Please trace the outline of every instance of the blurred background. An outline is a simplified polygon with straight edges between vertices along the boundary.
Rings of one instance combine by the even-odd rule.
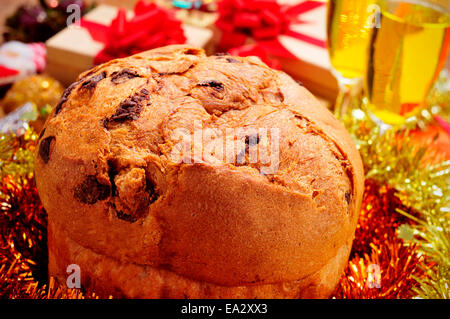
[[[2,35],[5,30],[4,26],[6,18],[14,13],[15,10],[21,5],[34,5],[39,4],[39,0],[0,0],[0,32]],[[94,1],[90,0],[86,0],[86,3],[90,4],[94,2],[98,4],[107,4],[116,6],[125,7],[129,9],[132,9],[138,0],[98,0]],[[2,37],[1,41],[4,41]]]

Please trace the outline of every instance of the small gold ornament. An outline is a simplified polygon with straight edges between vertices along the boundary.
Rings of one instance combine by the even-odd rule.
[[[49,105],[51,107],[57,103],[64,89],[62,85],[56,80],[48,76],[42,75],[36,75],[27,77],[14,83],[10,89],[9,89],[1,103],[5,112],[8,113],[28,102],[34,103],[39,110],[48,106]]]
[[[27,103],[31,103],[37,114],[36,120],[32,121],[31,124],[38,133],[40,131],[47,116],[53,107],[58,101],[65,88],[56,80],[48,76],[42,75],[35,75],[33,76],[29,76],[14,83],[0,103],[5,113],[7,114],[22,106]]]

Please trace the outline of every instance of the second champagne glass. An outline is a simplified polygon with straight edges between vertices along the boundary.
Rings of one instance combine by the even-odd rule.
[[[425,107],[427,94],[444,66],[450,49],[450,0],[379,0],[380,12],[380,28],[375,29],[370,38],[369,54],[367,61],[367,73],[365,80],[366,105],[373,115],[383,123],[390,125],[402,125]]]

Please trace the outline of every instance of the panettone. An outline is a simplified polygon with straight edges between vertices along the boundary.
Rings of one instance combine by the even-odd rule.
[[[41,134],[36,153],[35,172],[39,194],[48,213],[49,274],[65,285],[68,265],[75,264],[80,267],[82,287],[101,296],[141,298],[321,298],[330,296],[343,272],[351,248],[363,190],[363,168],[357,149],[343,126],[307,90],[284,73],[271,69],[254,57],[241,58],[224,55],[206,56],[201,49],[178,45],[160,48],[98,66],[80,75],[78,81],[69,86],[49,117]]]

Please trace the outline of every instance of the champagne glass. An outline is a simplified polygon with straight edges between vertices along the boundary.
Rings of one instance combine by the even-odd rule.
[[[335,115],[338,117],[345,113],[348,106],[351,102],[365,73],[367,56],[367,51],[371,30],[375,26],[377,21],[375,0],[329,0],[328,5],[327,30],[328,42],[328,50],[332,67],[332,71],[338,82],[339,88],[339,93],[335,105]]]
[[[372,114],[383,123],[390,125],[402,125],[410,118],[420,112],[424,105],[426,97],[439,73],[445,65],[449,50],[450,38],[450,0],[431,0],[427,1],[415,0],[379,0],[380,11],[379,28],[375,28],[370,37],[365,82],[365,103]]]

